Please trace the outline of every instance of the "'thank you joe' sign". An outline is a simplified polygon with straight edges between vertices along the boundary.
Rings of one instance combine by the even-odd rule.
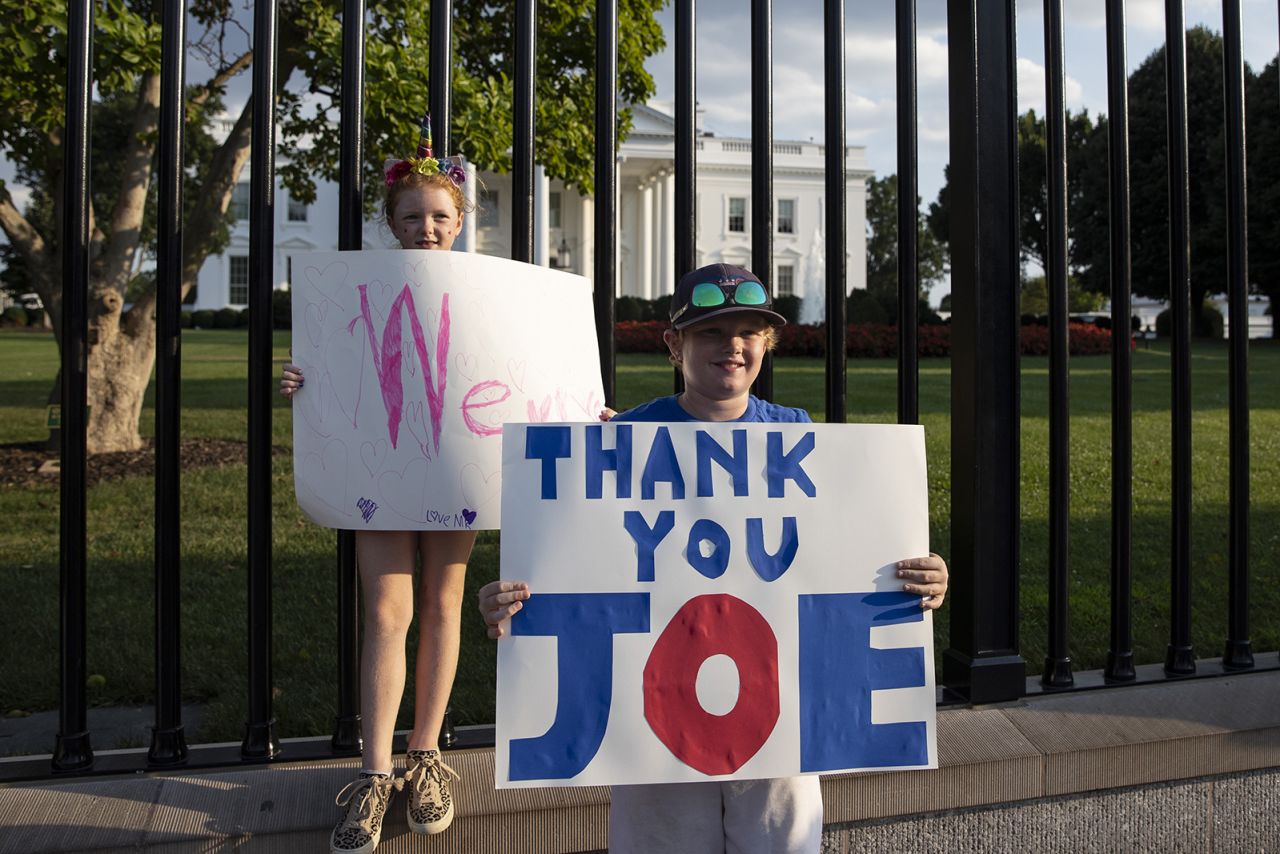
[[[490,529],[499,527],[502,424],[507,421],[595,420],[604,405],[589,282],[582,277],[514,261],[461,252],[398,250],[302,253],[292,256],[293,361],[303,368],[306,383],[293,400],[295,488],[299,505],[313,521],[332,528],[381,530]]]
[[[504,431],[502,578],[529,581],[532,595],[510,622],[510,633],[499,643],[496,770],[498,786],[618,784],[761,778],[846,770],[936,767],[931,616],[896,578],[896,560],[928,554],[927,483],[922,429],[916,426],[703,423],[507,424]]]

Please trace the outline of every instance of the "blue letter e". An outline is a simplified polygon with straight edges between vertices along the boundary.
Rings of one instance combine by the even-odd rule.
[[[800,595],[798,605],[800,661],[801,770],[806,772],[838,769],[927,765],[926,725],[924,721],[872,724],[872,693],[876,690],[922,686],[925,682],[923,649],[919,647],[887,649],[871,648],[870,633],[872,626],[922,621],[918,595],[896,592]]]
[[[513,636],[554,636],[557,640],[557,674],[558,690],[556,716],[549,730],[540,737],[511,739],[508,774],[511,780],[568,779],[582,771],[597,753],[604,736],[610,712],[612,688],[613,634],[649,632],[649,595],[645,593],[618,593],[610,594],[533,594],[510,620]]]

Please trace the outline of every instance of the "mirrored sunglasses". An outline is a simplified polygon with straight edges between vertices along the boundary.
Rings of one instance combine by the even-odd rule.
[[[691,307],[704,308],[712,308],[728,304],[748,306],[762,306],[767,304],[769,300],[768,295],[761,283],[754,281],[741,281],[720,283],[706,282],[696,285],[692,290],[689,303],[680,310],[672,320],[676,319]]]

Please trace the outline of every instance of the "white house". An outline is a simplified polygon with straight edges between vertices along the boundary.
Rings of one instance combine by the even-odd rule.
[[[620,147],[618,175],[618,294],[655,298],[674,289],[674,118],[655,104],[633,107],[634,129]],[[777,294],[804,295],[806,288],[825,291],[824,254],[825,217],[824,146],[813,142],[778,140],[774,142],[774,285]],[[722,261],[751,267],[751,140],[700,133],[697,140],[696,261],[699,265]],[[558,180],[549,180],[539,166],[535,174],[535,263],[555,266],[590,277],[593,273],[594,202]],[[317,186],[317,203],[308,206],[292,200],[282,187],[277,192],[275,259],[277,288],[288,288],[294,253],[337,248],[336,185],[325,181]],[[228,246],[221,255],[209,256],[201,270],[191,308],[243,307],[248,293],[248,181],[239,184],[231,206],[236,220]],[[510,257],[512,176],[482,173],[465,187],[478,205],[455,248]],[[849,288],[865,288],[865,181],[869,177],[864,146],[846,148],[847,199],[846,234]],[[381,221],[365,223],[364,248],[389,248],[396,245]]]

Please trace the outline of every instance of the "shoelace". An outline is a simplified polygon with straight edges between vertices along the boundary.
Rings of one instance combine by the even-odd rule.
[[[340,807],[347,807],[352,801],[356,800],[356,823],[367,829],[367,824],[373,816],[373,797],[375,785],[385,785],[397,790],[401,788],[402,784],[400,780],[393,777],[384,781],[374,777],[361,777],[346,785],[335,798],[335,804]]]
[[[460,775],[442,760],[437,752],[434,759],[418,762],[406,775],[404,779],[413,787],[414,791],[420,794],[424,791],[429,780],[434,780],[439,788],[444,782],[444,771],[455,780],[461,780]]]

